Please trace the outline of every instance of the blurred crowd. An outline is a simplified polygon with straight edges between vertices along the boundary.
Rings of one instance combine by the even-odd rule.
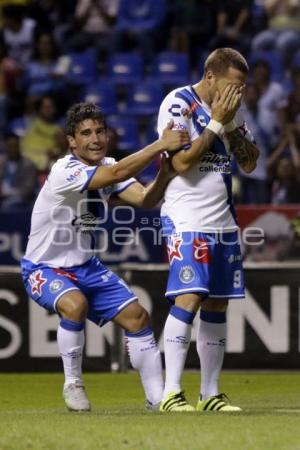
[[[210,51],[221,46],[231,46],[242,52],[249,62],[250,74],[243,102],[244,115],[261,151],[257,169],[247,176],[234,166],[234,194],[238,202],[244,204],[273,204],[300,203],[300,0],[32,0],[0,1],[0,209],[28,207],[36,196],[55,160],[69,150],[63,130],[65,112],[72,103],[83,100],[95,101],[103,108],[110,130],[110,155],[119,159],[156,138],[155,120],[159,104],[166,92],[174,87],[195,82],[201,78],[204,59]],[[155,163],[141,174],[141,182],[148,182],[154,177],[157,167]]]

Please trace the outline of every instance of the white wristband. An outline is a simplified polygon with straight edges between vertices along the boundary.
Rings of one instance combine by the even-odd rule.
[[[224,129],[224,125],[219,122],[213,119],[211,119],[206,127],[206,129],[208,129],[210,130],[219,136],[223,133]]]
[[[224,125],[224,131],[227,133],[229,133],[233,131],[237,128],[237,125],[234,120],[231,120],[231,121]]]

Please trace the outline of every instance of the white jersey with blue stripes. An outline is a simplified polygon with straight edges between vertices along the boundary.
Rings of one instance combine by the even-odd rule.
[[[93,254],[93,244],[94,240],[93,233],[96,227],[104,226],[107,215],[107,203],[111,194],[120,192],[136,181],[135,178],[94,191],[87,191],[88,184],[98,166],[89,166],[80,161],[70,154],[60,159],[54,164],[48,177],[38,196],[33,209],[31,221],[31,229],[28,244],[24,258],[36,264],[43,263],[51,267],[71,267],[80,265],[90,259]],[[101,165],[112,165],[116,163],[114,158],[102,158]]]
[[[203,155],[201,160],[185,173],[176,176],[169,184],[166,190],[161,210],[162,221],[168,232],[199,231],[203,232],[226,231],[235,231],[238,227],[232,198],[231,181],[231,156],[229,152],[229,144],[224,134],[221,138],[216,138],[211,150]],[[174,122],[174,129],[188,130],[192,142],[203,132],[211,117],[210,107],[198,96],[192,86],[186,86],[172,91],[166,96],[161,105],[158,118],[158,132],[160,136],[171,118]],[[239,110],[235,118],[240,130],[248,139],[253,140]]]

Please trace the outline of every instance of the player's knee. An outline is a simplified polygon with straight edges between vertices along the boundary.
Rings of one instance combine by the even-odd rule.
[[[130,319],[128,322],[127,327],[127,331],[132,332],[136,332],[141,330],[149,326],[150,321],[149,316],[147,312],[144,308],[140,306],[141,307],[137,308],[135,313]]]
[[[213,312],[226,312],[228,304],[228,300],[212,299],[214,300],[206,300],[201,303],[201,309],[206,311]]]
[[[176,297],[175,304],[178,307],[190,312],[196,313],[199,309],[201,300],[201,296],[196,294],[185,294]]]
[[[58,307],[59,312],[63,317],[76,322],[83,322],[86,318],[88,310],[88,303],[86,298],[81,294],[77,295],[68,295],[59,302]]]

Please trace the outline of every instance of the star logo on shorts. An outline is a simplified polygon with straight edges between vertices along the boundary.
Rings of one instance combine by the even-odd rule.
[[[29,278],[29,282],[31,286],[31,290],[32,294],[33,294],[37,293],[40,297],[42,294],[42,287],[47,281],[47,279],[42,277],[42,270],[38,270],[31,274]]]
[[[184,259],[183,258],[181,251],[180,253],[180,248],[183,242],[181,238],[177,236],[171,236],[169,239],[168,245],[167,247],[169,259],[170,264],[172,264],[173,260],[176,259],[180,261]]]

